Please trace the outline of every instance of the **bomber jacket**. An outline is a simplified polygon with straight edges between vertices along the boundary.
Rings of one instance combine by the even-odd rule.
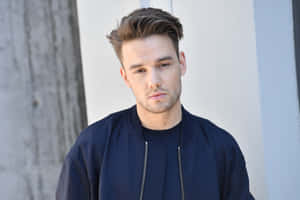
[[[148,151],[151,146],[142,134],[142,126],[136,111],[136,106],[132,106],[131,108],[114,113],[92,124],[82,131],[64,161],[56,191],[56,200],[143,200],[143,194],[147,169],[147,157]],[[182,200],[255,200],[249,190],[249,181],[244,157],[236,141],[231,134],[216,125],[207,119],[196,116],[190,113],[182,106],[182,122],[179,143],[177,151],[178,155],[178,163]]]

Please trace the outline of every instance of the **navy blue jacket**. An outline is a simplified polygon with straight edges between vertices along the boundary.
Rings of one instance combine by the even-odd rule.
[[[142,133],[142,127],[136,111],[136,105],[130,108],[110,115],[86,128],[82,132],[66,157],[64,163],[57,186],[56,199],[59,200],[142,200],[145,180],[145,176],[147,169],[147,152],[151,145],[145,139]],[[181,186],[181,199],[190,200],[252,200],[254,199],[249,190],[249,181],[245,161],[239,146],[233,137],[227,132],[206,119],[192,115],[182,107],[182,127],[178,149],[178,160],[179,174]]]

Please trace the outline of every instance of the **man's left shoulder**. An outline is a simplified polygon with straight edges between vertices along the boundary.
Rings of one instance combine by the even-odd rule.
[[[231,148],[239,149],[239,146],[236,140],[233,135],[223,128],[222,128],[210,120],[203,117],[200,117],[196,115],[192,114],[190,114],[192,120],[197,126],[201,127],[202,132],[208,140],[213,142],[217,147],[223,149],[223,150]]]
[[[207,139],[208,144],[216,154],[215,155],[218,162],[218,166],[221,167],[225,165],[225,166],[229,166],[232,161],[234,160],[240,164],[237,165],[241,166],[245,166],[245,159],[241,149],[237,141],[231,133],[217,125],[213,122],[205,118],[195,116],[193,117],[196,122],[201,128],[201,133],[204,134]]]

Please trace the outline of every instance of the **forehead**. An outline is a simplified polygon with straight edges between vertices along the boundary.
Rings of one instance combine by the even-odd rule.
[[[122,46],[122,58],[124,66],[127,66],[132,64],[152,62],[162,57],[170,56],[174,58],[176,57],[176,52],[173,44],[171,39],[168,36],[164,35],[152,35],[145,38],[141,38],[128,41],[125,41]]]

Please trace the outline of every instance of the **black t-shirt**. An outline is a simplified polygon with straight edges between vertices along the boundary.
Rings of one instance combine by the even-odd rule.
[[[180,200],[181,198],[180,183],[178,161],[177,151],[177,147],[179,142],[179,134],[180,130],[181,122],[175,126],[169,129],[165,130],[153,130],[143,127],[143,132],[145,139],[149,142],[148,149],[148,156],[146,176],[144,190],[144,196],[143,200],[171,200]],[[151,199],[147,199],[147,197],[151,197]]]

